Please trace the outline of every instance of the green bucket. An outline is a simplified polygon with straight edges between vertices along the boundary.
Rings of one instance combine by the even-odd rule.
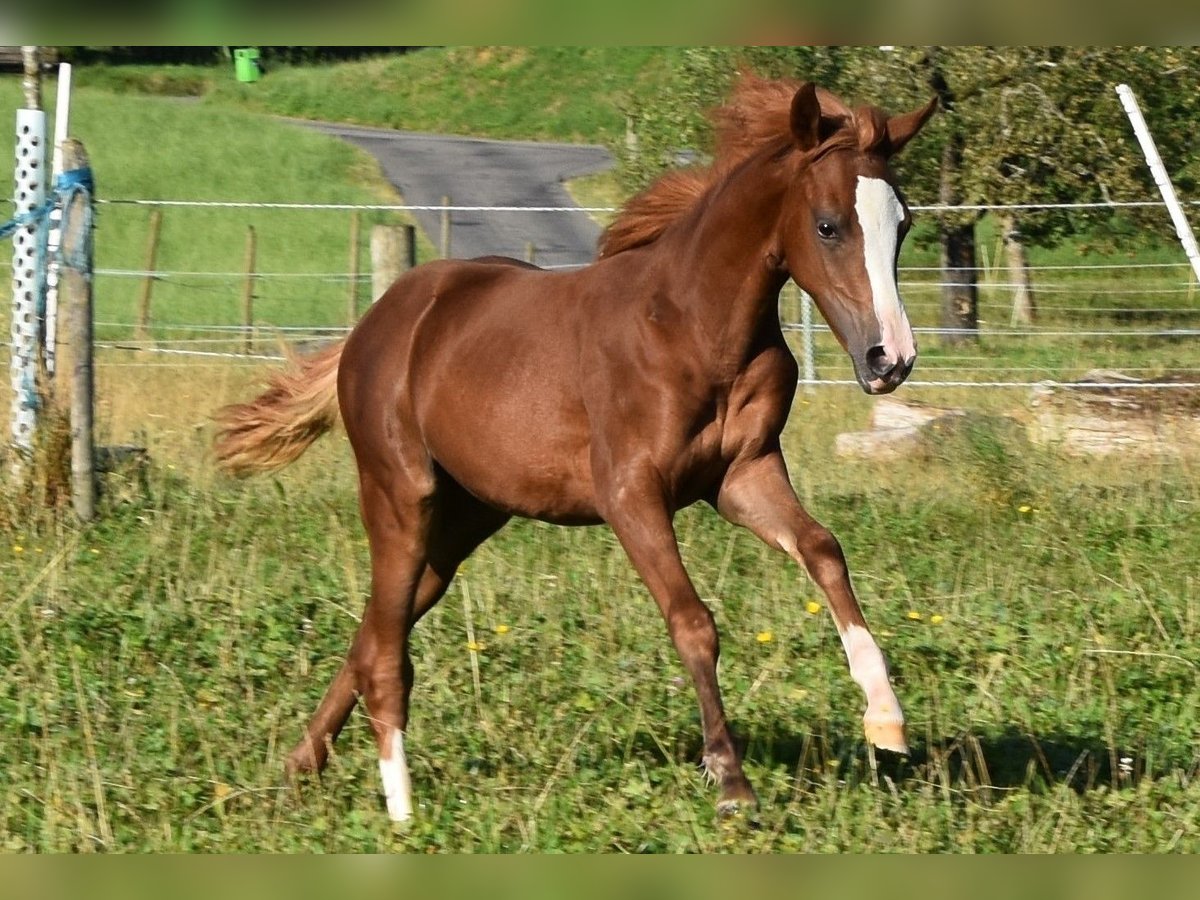
[[[238,81],[248,83],[258,81],[262,75],[262,69],[259,61],[260,53],[257,48],[240,48],[234,50],[235,75]]]

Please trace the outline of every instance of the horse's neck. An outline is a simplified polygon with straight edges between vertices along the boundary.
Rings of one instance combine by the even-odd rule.
[[[681,222],[668,249],[674,258],[671,269],[682,281],[677,294],[686,300],[685,314],[712,353],[743,358],[760,336],[764,327],[777,326],[778,295],[788,275],[778,263],[777,229],[786,186],[778,172],[764,164],[743,168],[701,203],[690,221]]]

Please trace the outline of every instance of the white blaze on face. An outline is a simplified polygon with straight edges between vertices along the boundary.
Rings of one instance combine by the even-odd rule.
[[[900,225],[904,218],[904,209],[892,186],[882,179],[858,176],[855,209],[863,236],[865,263],[873,298],[874,309],[880,327],[881,343],[891,363],[912,360],[916,353],[912,330],[898,292],[894,269]]]
[[[402,733],[397,729],[391,729],[387,756],[382,755],[379,764],[389,818],[397,822],[404,822],[412,817],[412,800],[411,781],[404,750]]]

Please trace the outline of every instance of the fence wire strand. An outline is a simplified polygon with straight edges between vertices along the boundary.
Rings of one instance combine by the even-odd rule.
[[[350,330],[346,325],[247,325],[155,322],[156,339],[119,339],[115,333],[135,333],[133,322],[103,321],[95,324],[109,334],[97,344],[107,366],[157,366],[279,363],[287,360],[283,354],[262,352],[261,347],[277,343],[338,339]],[[1073,293],[1084,300],[1102,297],[1138,297],[1194,295],[1199,285],[1179,273],[1190,268],[1186,262],[1107,262],[1094,263],[1027,265],[1025,270],[1044,275],[1033,285],[1036,296],[1058,299]],[[1171,390],[1200,388],[1200,380],[1127,382],[1081,380],[1047,372],[1046,367],[1012,365],[983,355],[936,356],[922,365],[927,377],[906,381],[906,387],[926,389],[1039,389]],[[611,214],[621,211],[617,206],[574,207],[465,204],[372,204],[118,198],[100,198],[97,203],[112,206],[331,211],[552,213],[577,212]],[[922,326],[913,329],[918,335],[1010,339],[1098,338],[1127,340],[1150,339],[1176,340],[1200,337],[1200,327],[1065,328],[1061,325],[989,327],[981,317],[979,330]],[[113,267],[96,269],[96,276],[111,279],[151,279],[186,293],[227,294],[232,290],[221,283],[243,283],[249,274],[245,271],[151,270]],[[1161,199],[1099,202],[947,205],[912,204],[914,212],[1016,212],[1121,209],[1164,207]],[[370,283],[371,273],[336,271],[304,272],[249,272],[255,283],[255,299],[287,304],[291,299],[263,287],[272,282]],[[1038,311],[1075,316],[1200,316],[1199,309],[1111,305],[1101,306],[1037,303]],[[900,266],[901,289],[915,295],[909,305],[915,309],[936,308],[936,300],[922,298],[949,285],[921,274],[942,272],[942,266]],[[987,280],[1008,270],[998,263],[965,270],[981,274],[979,309],[999,312],[1008,305],[985,295],[991,291],[1010,291],[1023,286],[1012,281]],[[1075,272],[1107,277],[1126,272],[1150,277],[1140,285],[1115,284],[1110,280],[1074,280]],[[799,378],[803,387],[858,386],[854,378]],[[813,352],[835,370],[846,362],[831,350],[819,349]],[[1132,362],[1123,371],[1153,374],[1158,370]],[[258,352],[238,352],[229,348],[244,339]],[[813,323],[811,332],[829,335],[828,325]],[[1173,370],[1184,378],[1200,371],[1200,367]],[[799,323],[782,323],[785,332],[800,332]],[[565,264],[545,268],[574,269],[587,264]],[[984,375],[984,380],[967,380],[961,375]],[[1200,208],[1200,200],[1190,200],[1184,205]],[[119,359],[119,353],[133,354],[134,359]]]

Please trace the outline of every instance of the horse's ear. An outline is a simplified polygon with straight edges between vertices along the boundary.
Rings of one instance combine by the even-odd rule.
[[[887,152],[889,156],[898,153],[920,130],[938,107],[938,98],[934,97],[928,104],[916,110],[889,118],[886,124]]]
[[[811,82],[804,82],[796,92],[791,103],[790,123],[793,136],[800,149],[805,151],[813,149],[825,140],[844,123],[846,117],[823,115],[816,85]]]

